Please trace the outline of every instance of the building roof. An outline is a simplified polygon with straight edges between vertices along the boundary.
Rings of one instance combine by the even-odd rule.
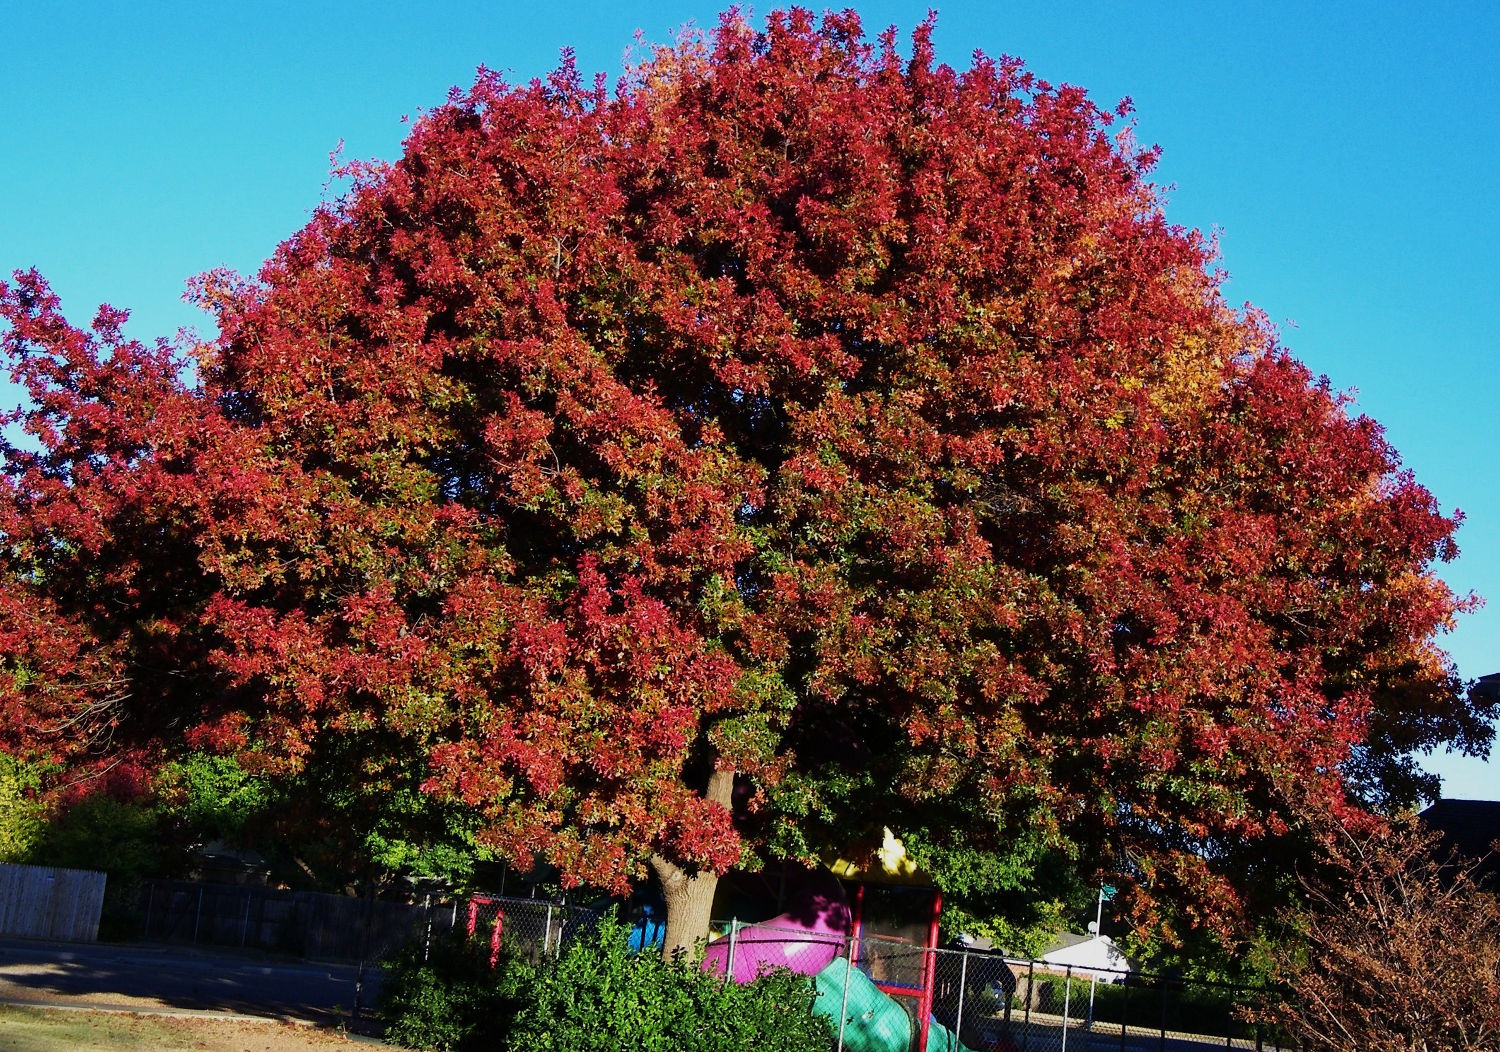
[[[1043,952],[1050,953],[1085,943],[1095,938],[1093,934],[1082,934],[1064,932],[1056,934]]]
[[[1470,689],[1470,696],[1487,701],[1495,701],[1500,694],[1500,673],[1492,673],[1480,677]]]
[[[1500,873],[1500,856],[1493,852],[1492,846],[1500,837],[1500,801],[1441,799],[1420,813],[1419,817],[1424,824],[1442,834],[1440,852],[1455,851],[1471,860],[1485,860],[1479,871],[1492,877]]]
[[[1123,953],[1107,935],[1086,935],[1060,934],[1049,949],[1041,955],[1040,961],[1056,965],[1070,965],[1076,968],[1099,969],[1120,972],[1137,970],[1136,965],[1127,959]]]

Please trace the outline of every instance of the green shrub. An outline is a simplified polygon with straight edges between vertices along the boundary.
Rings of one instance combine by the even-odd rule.
[[[121,800],[101,791],[51,812],[35,832],[25,854],[17,860],[36,865],[103,871],[107,877],[98,935],[103,942],[139,937],[142,919],[137,911],[138,889],[144,878],[180,871],[183,865],[181,847],[168,833],[161,808],[149,799]]]
[[[1066,1002],[1070,1018],[1082,1018],[1088,1011],[1092,992],[1093,1018],[1096,1022],[1162,1027],[1169,1031],[1223,1036],[1227,1030],[1237,1037],[1254,1037],[1254,1027],[1235,1014],[1235,997],[1229,987],[1134,974],[1125,982],[1091,984],[1089,979],[1074,976],[1069,993],[1064,977],[1052,975],[1037,975],[1035,1008],[1044,1012],[1061,1013]],[[1012,1000],[1015,1008],[1024,1008],[1024,983]]]
[[[423,961],[420,947],[407,951],[390,963],[382,1005],[389,1039],[406,1046],[457,1052],[480,1049],[509,1052],[594,1052],[601,1049],[629,1049],[641,1052],[830,1052],[835,1038],[827,1018],[812,1015],[814,991],[810,978],[786,972],[771,973],[747,985],[729,984],[686,963],[665,961],[654,952],[631,955],[626,948],[627,929],[611,917],[573,943],[559,959],[534,966],[520,958],[505,958],[491,971],[486,946],[442,943]]]
[[[386,1037],[403,1047],[451,1052],[499,1048],[508,1022],[518,1010],[521,994],[535,978],[526,962],[505,958],[496,969],[490,966],[488,945],[456,936],[434,939],[425,956],[421,942],[407,947],[387,960],[379,1010],[386,1023]]]
[[[0,862],[11,862],[23,859],[40,833],[45,815],[45,808],[37,795],[41,785],[41,774],[38,768],[0,750]]]
[[[814,991],[809,978],[782,971],[745,985],[731,984],[684,963],[665,961],[655,953],[628,954],[624,927],[607,919],[592,936],[581,939],[540,976],[514,1022],[507,1049],[513,1052],[582,1052],[610,1047],[652,1052],[827,1052],[835,1038],[826,1019],[812,1014]]]

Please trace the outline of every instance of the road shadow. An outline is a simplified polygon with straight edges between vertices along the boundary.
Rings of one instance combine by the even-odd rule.
[[[18,940],[0,940],[0,1000],[18,1003],[114,1007],[148,1011],[153,1007],[179,1011],[237,1014],[273,1020],[345,1027],[368,1032],[373,1025],[373,1009],[379,992],[379,969],[368,969],[362,980],[357,966],[277,961],[213,953],[187,952],[171,947],[40,943]],[[358,986],[360,1018],[353,1019]]]

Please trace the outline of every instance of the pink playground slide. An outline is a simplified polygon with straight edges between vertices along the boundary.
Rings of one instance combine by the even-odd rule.
[[[723,936],[707,944],[702,964],[703,970],[723,975],[729,965],[733,940],[733,979],[738,983],[749,982],[762,972],[777,968],[784,968],[813,977],[835,959],[844,949],[851,924],[851,913],[841,885],[829,872],[804,871],[789,896],[789,906],[782,914],[764,921],[740,927],[731,935]]]

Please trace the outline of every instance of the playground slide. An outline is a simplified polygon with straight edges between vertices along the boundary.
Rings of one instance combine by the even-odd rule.
[[[912,1024],[907,1012],[891,997],[878,989],[872,980],[857,968],[851,968],[846,960],[839,958],[814,975],[817,996],[813,1011],[829,1018],[834,1027],[838,1029],[840,1012],[844,1013],[843,1044],[844,1052],[909,1052],[912,1042]]]
[[[813,977],[817,995],[813,1011],[825,1016],[837,1027],[839,1013],[844,1010],[843,1043],[844,1052],[912,1052],[916,1034],[909,1014],[897,1000],[880,990],[862,970],[851,968],[843,955],[852,917],[841,885],[825,873],[809,873],[790,896],[790,908],[778,917],[742,927],[707,944],[702,965],[705,971],[722,975],[732,966],[731,978],[742,984],[773,968],[784,968]],[[929,1021],[927,1052],[972,1052],[936,1020]]]
[[[664,942],[665,926],[665,909],[663,904],[647,900],[640,908],[640,918],[632,926],[627,943],[628,949],[633,953],[641,952],[648,949],[659,949]]]
[[[784,914],[767,921],[740,927],[733,935],[733,980],[739,983],[748,983],[761,974],[780,967],[806,975],[815,975],[837,957],[843,948],[845,935],[818,926],[804,925],[795,916]],[[706,947],[702,966],[706,972],[723,975],[729,962],[731,938],[727,935],[713,941]]]
[[[785,968],[809,976],[815,976],[841,953],[850,927],[851,914],[842,888],[830,874],[808,872],[789,897],[790,905],[785,912],[768,920],[740,927],[731,936],[727,935],[710,942],[706,948],[702,965],[704,970],[723,976],[733,960],[732,979],[745,984],[763,972],[778,968]]]
[[[840,959],[832,962],[813,977],[817,993],[813,1011],[829,1018],[831,1024],[837,1029],[841,1010],[844,1014],[843,1045],[844,1052],[911,1052],[914,1045],[913,1024],[907,1012],[896,1000],[879,989],[865,973],[856,968],[850,968],[847,961]],[[972,1052],[950,1031],[932,1019],[928,1029],[927,1052]]]

